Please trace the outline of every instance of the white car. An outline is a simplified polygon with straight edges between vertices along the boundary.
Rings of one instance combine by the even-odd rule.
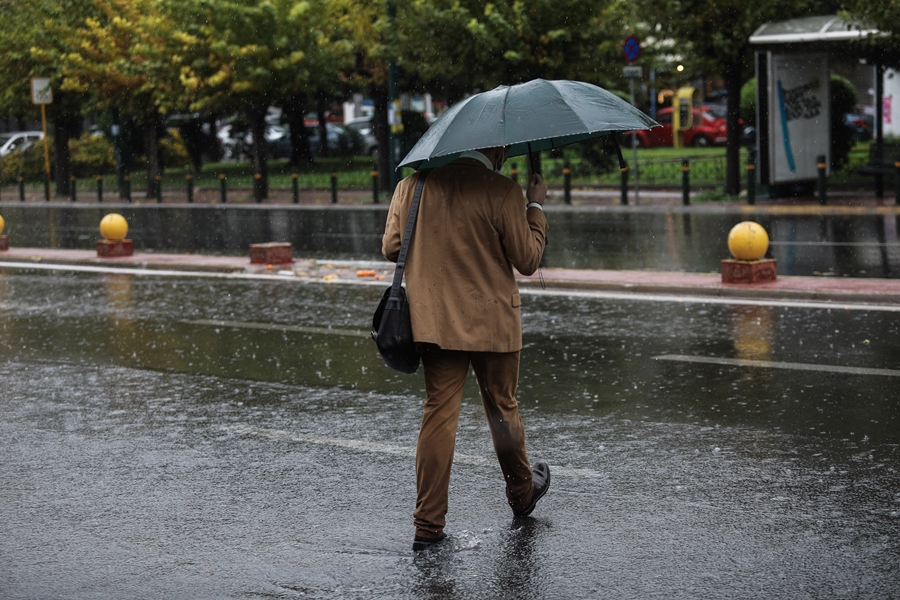
[[[44,138],[43,133],[39,131],[27,131],[23,132],[0,133],[0,157],[4,157],[13,152],[24,150],[34,143]]]
[[[378,150],[378,143],[374,134],[374,130],[371,117],[360,117],[351,119],[343,124],[348,129],[356,132],[360,135],[362,144],[362,152],[368,155],[375,155]]]

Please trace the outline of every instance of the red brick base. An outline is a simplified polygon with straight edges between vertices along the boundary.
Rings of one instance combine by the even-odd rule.
[[[112,258],[129,256],[133,256],[133,241],[128,239],[118,241],[102,240],[97,240],[96,245],[98,258]]]
[[[290,243],[283,243],[274,242],[270,243],[251,244],[249,250],[250,260],[251,264],[279,264],[292,263],[292,247]]]
[[[776,281],[776,261],[772,259],[746,260],[726,259],[721,262],[722,283],[759,283]]]
[[[9,248],[8,240],[8,236],[4,235],[0,235],[0,251],[7,251]]]

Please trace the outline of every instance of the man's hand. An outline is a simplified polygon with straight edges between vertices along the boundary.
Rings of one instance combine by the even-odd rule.
[[[535,173],[530,178],[526,192],[526,197],[528,202],[536,202],[543,205],[547,191],[547,187],[540,175]]]

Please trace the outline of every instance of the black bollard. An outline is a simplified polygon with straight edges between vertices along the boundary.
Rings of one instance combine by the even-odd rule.
[[[826,193],[827,156],[823,155],[817,156],[818,180],[818,194],[819,204],[824,206],[827,202]]]
[[[518,181],[518,171],[516,163],[511,163],[510,172],[510,177],[514,183]]]
[[[227,185],[226,180],[227,178],[225,173],[220,173],[218,177],[219,177],[220,181],[220,202],[224,205],[227,201]]]
[[[292,183],[292,200],[294,204],[299,204],[299,188],[298,173],[291,173]]]
[[[895,168],[895,204],[900,206],[900,157],[897,157],[894,164]]]
[[[372,183],[373,203],[375,204],[379,203],[380,197],[378,182],[379,173],[376,166],[371,170],[370,174],[372,178]]]
[[[332,170],[331,175],[331,188],[332,204],[337,204],[338,200],[337,193],[337,172]]]
[[[628,172],[629,170],[627,166],[623,166],[625,167],[620,167],[621,179],[621,205],[628,205]]]
[[[77,202],[77,188],[76,181],[77,181],[75,176],[70,176],[70,198],[71,202]]]
[[[186,175],[187,197],[187,203],[193,203],[193,196],[194,192],[193,185],[193,174],[189,172]]]
[[[262,175],[259,173],[255,173],[253,177],[253,193],[255,202],[259,205],[262,201]]]
[[[748,205],[755,205],[755,190],[756,186],[755,167],[755,152],[748,152],[748,161],[746,166],[747,174],[747,197]]]
[[[570,206],[571,202],[571,169],[568,161],[566,161],[563,166],[564,186],[564,203]]]
[[[161,181],[162,179],[161,175],[157,174],[154,178],[154,183],[156,199],[158,204],[162,203],[162,185]]]
[[[103,203],[103,178],[100,174],[96,176],[97,186],[97,199],[98,203]]]
[[[126,173],[123,177],[124,193],[124,197],[129,204],[131,201],[131,190],[130,175]]]
[[[23,202],[25,201],[25,178],[21,176],[18,178],[19,188],[19,193],[20,201]]]
[[[682,158],[682,201],[684,206],[690,206],[690,162],[688,158]]]

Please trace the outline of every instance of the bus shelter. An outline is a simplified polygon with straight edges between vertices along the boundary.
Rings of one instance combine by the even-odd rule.
[[[830,164],[830,61],[837,57],[846,58],[854,53],[853,41],[879,33],[834,16],[817,16],[765,23],[750,38],[750,43],[756,47],[757,115],[757,138],[759,183],[767,187],[771,196],[786,195],[797,189],[808,189],[818,177],[818,157],[825,156],[826,165]],[[882,119],[883,67],[875,64],[875,104],[876,142],[880,144],[883,134]]]

